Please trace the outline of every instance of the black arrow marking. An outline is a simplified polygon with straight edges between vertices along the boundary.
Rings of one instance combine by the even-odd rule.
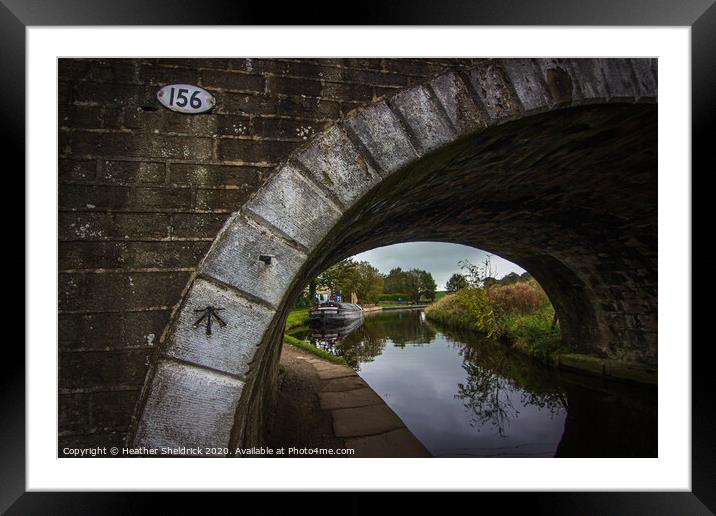
[[[193,325],[194,328],[197,328],[206,318],[206,329],[205,334],[208,336],[212,335],[212,318],[215,318],[221,327],[226,326],[226,322],[218,316],[217,312],[225,309],[222,308],[216,308],[211,306],[207,306],[206,308],[202,309],[194,310],[194,313],[204,313]]]

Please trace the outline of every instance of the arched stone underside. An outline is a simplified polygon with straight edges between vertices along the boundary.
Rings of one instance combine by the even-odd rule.
[[[259,443],[275,380],[285,316],[305,283],[326,266],[361,251],[398,242],[425,240],[461,243],[492,251],[526,268],[542,284],[559,314],[564,341],[582,352],[655,364],[657,356],[657,151],[656,61],[651,59],[489,60],[465,74],[450,73],[358,110],[293,153],[270,180],[228,220],[191,281],[160,342],[138,406],[130,439],[134,446],[244,446]],[[215,325],[211,336],[193,325],[207,306],[220,307],[226,327]],[[259,260],[259,255],[272,255],[270,263]]]

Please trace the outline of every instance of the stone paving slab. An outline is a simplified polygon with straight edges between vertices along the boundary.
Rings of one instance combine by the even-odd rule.
[[[413,457],[433,457],[420,441],[406,428],[402,428],[378,435],[348,439],[345,441],[346,447],[355,449],[355,457],[368,458],[380,458]]]
[[[356,450],[354,457],[432,457],[429,452],[404,424],[400,418],[365,381],[356,374],[354,370],[346,366],[333,363],[318,357],[305,355],[298,358],[310,364],[322,380],[318,396],[321,409],[330,412],[333,422],[333,432],[336,437],[343,439],[346,447]]]
[[[319,399],[321,408],[325,410],[341,409],[383,404],[383,400],[370,388],[360,388],[352,390],[336,392],[323,392],[319,393]]]
[[[400,428],[404,428],[404,423],[386,404],[354,408],[340,409],[332,411],[333,416],[334,434],[339,437],[355,437],[373,435],[388,432]]]
[[[352,376],[348,377],[345,377],[333,379],[326,381],[322,389],[323,392],[337,392],[351,390],[363,387],[367,387],[367,385],[359,376]]]
[[[317,374],[321,380],[326,380],[345,377],[356,376],[358,375],[351,369],[346,367],[340,366],[335,367],[327,368],[316,368]]]

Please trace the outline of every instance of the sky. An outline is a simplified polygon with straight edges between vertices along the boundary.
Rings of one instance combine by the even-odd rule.
[[[376,248],[356,255],[352,258],[357,261],[368,261],[382,273],[388,273],[392,268],[400,267],[405,270],[414,268],[426,270],[432,274],[437,284],[439,290],[445,290],[445,284],[452,274],[461,271],[458,262],[466,259],[475,264],[481,264],[489,254],[492,269],[497,279],[511,272],[521,273],[526,272],[517,265],[498,256],[476,248],[455,244],[432,242],[411,242]]]

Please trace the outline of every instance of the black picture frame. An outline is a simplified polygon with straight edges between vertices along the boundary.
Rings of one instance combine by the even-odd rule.
[[[711,0],[603,0],[586,5],[570,0],[453,1],[449,3],[412,0],[370,5],[353,4],[354,12],[339,19],[352,25],[538,25],[691,26],[692,74],[692,126],[693,178],[697,169],[703,174],[716,170],[716,160],[712,151],[716,109],[716,7]],[[25,161],[25,29],[30,25],[192,25],[311,24],[334,23],[324,13],[335,13],[335,5],[326,3],[282,3],[280,9],[271,4],[206,0],[199,2],[163,0],[150,2],[137,0],[84,2],[80,0],[0,0],[0,59],[2,74],[2,106],[3,144],[6,158],[12,155],[19,187],[24,191],[24,183],[21,179]],[[716,426],[709,386],[712,353],[707,340],[692,346],[692,492],[552,493],[487,493],[476,495],[483,501],[502,503],[500,497],[509,497],[509,508],[528,507],[532,514],[706,514],[716,512]],[[6,339],[3,357],[8,365],[0,376],[2,384],[0,435],[0,511],[8,510],[8,514],[113,514],[145,507],[147,493],[27,493],[25,487],[25,353],[18,345],[10,346]],[[161,496],[165,513],[173,506],[187,508],[184,493],[166,493]],[[355,492],[341,499],[352,511],[373,506],[370,497],[357,500]],[[17,252],[12,254],[17,268],[26,259],[17,238]],[[414,496],[405,508],[423,503],[420,496]],[[284,497],[272,496],[274,503],[280,504]],[[252,503],[243,497],[242,504]]]

